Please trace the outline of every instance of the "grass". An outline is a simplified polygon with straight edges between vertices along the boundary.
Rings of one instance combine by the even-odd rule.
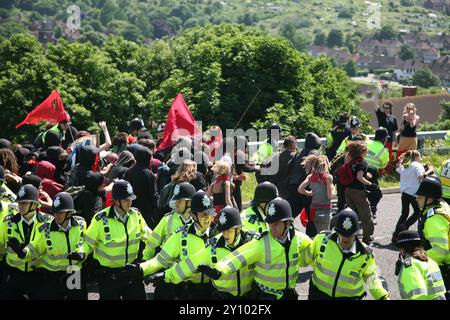
[[[450,153],[436,153],[438,152],[428,153],[426,151],[422,157],[422,164],[430,164],[437,170],[441,165],[444,161],[450,158]],[[248,202],[252,200],[254,191],[257,185],[256,179],[254,173],[247,173],[247,180],[243,183],[242,187],[242,191],[243,203]],[[380,187],[383,188],[399,187],[400,178],[398,173],[395,171],[393,175],[384,176],[383,178],[379,179]]]

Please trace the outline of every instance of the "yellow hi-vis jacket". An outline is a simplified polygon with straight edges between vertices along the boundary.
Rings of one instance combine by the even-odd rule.
[[[379,141],[372,141],[372,142],[368,147],[368,151],[366,156],[364,159],[367,163],[368,167],[376,170],[383,169],[386,167],[389,161],[389,152],[387,148]]]
[[[430,258],[425,262],[409,256],[404,261],[400,270],[398,278],[398,282],[400,294],[403,300],[445,300],[445,296],[446,290],[441,272],[438,265]]]
[[[157,248],[162,246],[173,233],[180,227],[191,224],[193,221],[191,217],[186,223],[182,219],[181,215],[174,211],[165,215],[158,224],[153,230],[150,234],[147,242],[146,247],[143,253],[143,260],[149,260],[154,257],[154,253]]]
[[[52,218],[37,211],[33,218],[34,222],[31,231],[29,241],[25,244],[25,237],[23,223],[21,220],[21,214],[19,213],[10,205],[11,213],[4,218],[0,224],[0,251],[5,252],[6,250],[6,262],[9,266],[25,272],[30,272],[37,268],[40,262],[36,260],[27,261],[18,257],[16,253],[7,245],[8,239],[15,238],[21,243],[27,245],[36,237],[39,227]]]
[[[189,280],[193,275],[197,273],[197,267],[201,264],[208,265],[214,268],[215,264],[234,250],[228,247],[225,240],[221,234],[220,234],[209,240],[206,247],[188,258],[165,271],[165,281],[171,283],[178,283]],[[218,280],[212,280],[213,286],[219,291],[228,293],[234,296],[242,296],[251,291],[254,275],[254,265],[250,265],[244,267],[235,273],[222,277]],[[252,240],[257,234],[241,231],[240,240],[236,247],[237,248]]]
[[[450,207],[446,202],[442,201],[438,205],[434,205],[425,209],[422,213],[419,222],[419,232],[421,236],[426,242],[425,248],[427,251],[427,255],[432,259],[440,266],[442,266],[450,264],[449,242],[450,224]]]
[[[337,150],[337,154],[341,154],[345,152],[345,149],[348,143],[349,143],[353,140],[351,140],[352,137],[350,136],[346,138],[342,141],[342,142]],[[368,148],[373,141],[367,136],[363,134],[361,135],[365,137],[365,143],[366,141]]]
[[[264,221],[265,217],[261,214],[261,212],[256,212],[253,206],[249,207],[246,211],[241,214],[241,219],[243,224],[242,229],[246,231],[252,231],[256,232],[260,234],[265,231],[269,231],[269,229],[268,224]],[[257,211],[258,211],[262,209],[256,208]]]
[[[146,276],[150,275],[164,268],[168,268],[177,263],[184,261],[204,248],[209,238],[208,234],[199,235],[195,227],[194,222],[188,226],[183,226],[177,229],[175,233],[173,233],[162,247],[160,252],[155,257],[150,260],[140,264],[145,277]],[[189,279],[189,281],[195,284],[209,283],[209,278],[202,273],[196,273],[193,271],[192,275]]]
[[[221,280],[249,265],[255,264],[255,271],[254,280],[256,284],[263,292],[273,295],[278,299],[283,298],[284,290],[291,289],[295,289],[298,276],[299,267],[308,266],[312,261],[309,255],[309,247],[311,243],[311,239],[306,235],[299,231],[292,228],[289,231],[290,242],[288,247],[283,246],[280,242],[273,237],[270,232],[264,232],[255,239],[245,244],[234,251],[218,262],[216,268],[222,272]]]
[[[95,214],[85,234],[81,251],[87,255],[93,251],[93,257],[99,262],[101,266],[109,268],[120,268],[125,266],[126,264],[135,262],[138,256],[139,246],[141,241],[146,242],[151,231],[141,214],[136,208],[131,208],[126,223],[124,223],[116,217],[113,205]]]
[[[376,299],[381,299],[387,296],[388,292],[384,289],[376,271],[375,259],[372,253],[372,249],[357,239],[356,240],[356,254],[344,254],[337,243],[338,234],[334,233],[321,233],[314,238],[313,243],[310,247],[310,254],[314,260],[313,267],[314,269],[311,281],[315,287],[332,298],[353,298],[363,296],[365,293],[364,282],[367,285],[372,295]]]
[[[443,198],[450,199],[450,159],[446,159],[439,168],[437,172],[441,181],[442,185]]]
[[[82,246],[84,239],[84,234],[86,231],[86,223],[83,217],[76,216],[70,217],[70,229],[66,232],[61,230],[55,220],[43,224],[39,228],[35,238],[29,243],[25,249],[26,251],[26,260],[30,261],[39,259],[40,263],[37,267],[46,269],[50,271],[63,271],[67,272],[70,266],[76,265],[81,269],[82,265],[82,261],[76,261],[67,259],[67,255],[74,251],[78,251]]]

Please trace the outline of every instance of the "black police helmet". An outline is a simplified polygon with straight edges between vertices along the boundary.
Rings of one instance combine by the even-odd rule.
[[[396,244],[396,246],[400,248],[405,247],[414,247],[423,246],[423,242],[418,232],[413,230],[405,230],[407,231],[403,231],[398,234],[398,239],[395,244]]]
[[[187,182],[183,182],[174,186],[173,195],[172,200],[181,200],[179,199],[191,200],[194,195],[196,192],[195,187],[191,184]]]
[[[438,199],[442,198],[442,186],[441,182],[439,178],[435,176],[430,176],[425,178],[421,181],[421,182],[417,191],[416,194],[419,195],[434,199]]]
[[[17,197],[16,202],[34,202],[39,203],[39,193],[38,189],[34,186],[30,184],[26,184],[21,187],[17,193]]]
[[[192,197],[191,208],[191,212],[193,213],[204,212],[212,214],[216,212],[213,206],[213,203],[207,193],[201,190],[196,192],[195,192]]]
[[[257,185],[254,192],[254,196],[252,201],[252,205],[258,204],[261,203],[266,203],[278,197],[278,190],[276,186],[272,183],[267,181],[261,183]]]
[[[217,227],[218,232],[222,232],[229,229],[241,227],[243,225],[242,222],[239,210],[235,208],[231,207],[226,207],[220,211],[219,216]]]
[[[128,181],[124,180],[119,180],[114,183],[112,190],[112,199],[115,200],[123,200],[128,199],[135,200],[136,198],[133,189],[131,185]]]
[[[277,197],[268,203],[268,205],[266,208],[266,222],[270,224],[275,222],[293,220],[292,211],[290,205],[288,201],[279,197]]]
[[[355,211],[350,208],[345,208],[338,213],[335,228],[334,228],[337,233],[345,237],[349,237],[358,233],[360,229],[359,223],[359,219]]]
[[[389,135],[387,129],[383,127],[380,127],[376,130],[374,139],[379,141],[383,141],[384,139],[389,138]]]
[[[360,120],[356,117],[352,117],[352,119],[350,121],[350,126],[351,128],[355,128],[360,127]]]
[[[74,202],[72,197],[69,193],[65,192],[61,192],[57,194],[56,194],[55,198],[54,198],[51,211],[52,213],[56,213],[62,211],[71,211],[71,212],[75,211],[74,206]]]
[[[130,128],[132,131],[135,130],[148,130],[145,127],[145,125],[142,119],[136,118],[135,118],[131,120],[130,124]]]

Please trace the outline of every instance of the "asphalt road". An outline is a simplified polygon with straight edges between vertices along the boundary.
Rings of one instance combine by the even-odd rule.
[[[389,194],[384,195],[378,207],[377,219],[378,223],[375,227],[375,240],[372,245],[378,269],[378,273],[382,275],[387,281],[392,300],[396,300],[400,299],[397,282],[397,278],[394,273],[396,263],[398,256],[398,252],[395,247],[390,242],[397,220],[400,214],[401,208],[400,194]],[[312,273],[312,268],[308,267],[301,270],[299,274],[298,283],[296,288],[299,295],[299,300],[306,300],[308,291],[308,283]],[[154,289],[151,284],[146,286],[147,298],[152,299]],[[99,298],[98,293],[93,292],[89,294],[89,300],[95,300]],[[305,231],[296,218],[295,224],[301,231]],[[369,292],[366,299],[373,300]],[[418,228],[416,223],[412,228]],[[95,288],[91,288],[96,292]]]

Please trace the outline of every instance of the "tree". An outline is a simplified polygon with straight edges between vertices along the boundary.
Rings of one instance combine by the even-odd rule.
[[[0,37],[9,38],[16,34],[25,33],[29,33],[29,30],[21,24],[14,21],[9,21],[0,25]]]
[[[329,34],[327,40],[327,45],[329,48],[338,47],[342,47],[343,45],[343,34],[341,30],[332,29]]]
[[[411,59],[414,59],[414,51],[411,47],[407,45],[403,45],[401,48],[400,53],[399,51],[399,56],[403,61]]]
[[[346,64],[343,66],[343,70],[346,72],[348,76],[353,77],[357,75],[357,67],[354,61],[352,60],[348,60]]]
[[[389,25],[383,25],[381,29],[380,30],[376,32],[375,36],[379,41],[386,40],[394,40],[398,38],[398,33],[394,30],[393,26]]]
[[[288,39],[292,41],[294,37],[295,33],[295,29],[293,24],[289,23],[287,23],[283,25],[281,29],[281,35]]]
[[[440,85],[440,79],[432,73],[432,72],[429,68],[425,68],[417,71],[413,77],[412,81],[414,85],[420,86],[424,88],[427,88]]]
[[[315,36],[314,41],[314,45],[320,46],[324,46],[326,43],[326,36],[323,32],[319,31]]]

